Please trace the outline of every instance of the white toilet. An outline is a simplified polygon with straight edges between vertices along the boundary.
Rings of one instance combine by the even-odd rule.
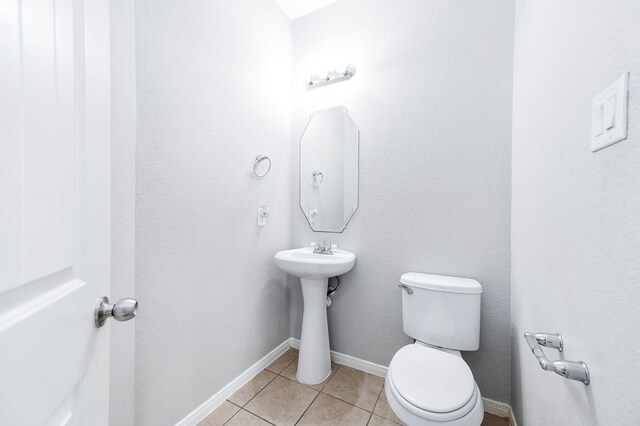
[[[417,273],[410,272],[401,276],[403,319],[403,330],[417,341],[400,349],[393,357],[386,377],[385,392],[390,405],[397,416],[408,425],[477,426],[481,424],[484,412],[481,395],[471,371],[459,351],[473,351],[479,348],[481,284],[472,279]]]

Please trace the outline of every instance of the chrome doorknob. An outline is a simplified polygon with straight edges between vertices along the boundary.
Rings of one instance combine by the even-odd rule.
[[[137,313],[138,302],[134,299],[128,298],[120,300],[114,304],[110,304],[109,298],[105,296],[99,299],[98,303],[95,310],[95,324],[98,328],[103,326],[108,318],[112,317],[119,321],[126,321],[135,317]]]

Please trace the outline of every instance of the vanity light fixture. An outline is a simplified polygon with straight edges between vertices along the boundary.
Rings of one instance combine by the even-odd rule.
[[[327,84],[345,80],[352,78],[356,71],[355,65],[348,64],[344,71],[340,71],[334,70],[327,72],[326,76],[322,77],[317,74],[312,74],[306,84],[306,87],[309,89]]]

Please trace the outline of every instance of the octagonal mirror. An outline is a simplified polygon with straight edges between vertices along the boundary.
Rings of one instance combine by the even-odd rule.
[[[300,206],[312,231],[342,233],[358,207],[359,131],[346,109],[342,106],[313,112],[300,141]]]

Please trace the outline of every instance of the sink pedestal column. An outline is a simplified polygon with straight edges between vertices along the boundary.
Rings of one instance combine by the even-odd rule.
[[[330,375],[331,367],[326,300],[327,296],[328,278],[319,279],[301,278],[301,284],[304,301],[304,307],[297,372],[297,378],[301,383],[310,384],[316,384],[322,382]]]

